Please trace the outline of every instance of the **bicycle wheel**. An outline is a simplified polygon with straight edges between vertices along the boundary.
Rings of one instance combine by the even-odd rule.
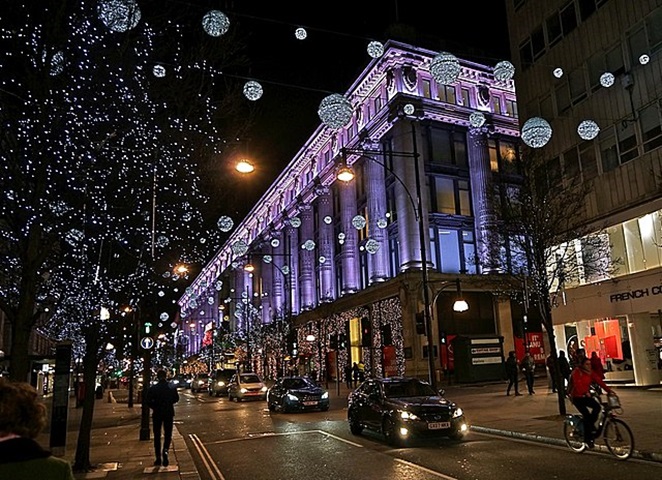
[[[610,452],[620,460],[626,460],[632,455],[634,448],[634,438],[630,428],[623,420],[612,418],[605,424],[603,436],[607,447]]]
[[[575,425],[570,421],[567,418],[564,422],[564,437],[567,444],[574,452],[580,453],[584,451],[587,447],[583,440],[583,434],[579,432]]]

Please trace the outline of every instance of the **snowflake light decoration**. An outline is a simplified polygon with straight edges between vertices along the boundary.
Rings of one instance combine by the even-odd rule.
[[[290,225],[294,228],[298,228],[301,226],[301,222],[300,218],[296,217],[293,217],[289,219],[289,221]]]
[[[136,27],[141,19],[141,12],[135,0],[101,0],[97,6],[97,12],[98,16],[106,27],[112,31],[121,33]]]
[[[577,131],[579,136],[584,140],[592,140],[598,136],[600,129],[598,125],[595,121],[591,120],[583,120],[578,126]]]
[[[602,87],[608,88],[612,86],[614,84],[615,80],[615,76],[610,72],[604,72],[600,77],[600,83]]]
[[[165,312],[162,312],[159,317],[161,321],[165,322],[166,321],[169,319],[169,314]]]
[[[295,38],[298,40],[305,40],[307,37],[307,33],[306,29],[302,27],[298,27],[295,31]]]
[[[469,119],[470,125],[475,128],[477,128],[481,127],[485,124],[486,120],[485,115],[481,112],[474,112],[470,114]]]
[[[250,80],[244,84],[243,91],[244,96],[249,100],[253,101],[257,101],[262,97],[263,93],[263,88],[260,83],[256,81]]]
[[[352,225],[358,230],[365,228],[366,224],[366,220],[363,216],[359,215],[356,215],[352,220]]]
[[[640,64],[643,65],[644,65],[648,64],[650,60],[650,56],[647,54],[642,54],[641,56],[640,54],[639,60],[638,58]]]
[[[321,264],[327,263],[326,262],[326,258],[325,256],[321,256],[318,258],[318,262]]]
[[[515,67],[511,62],[507,61],[501,61],[496,64],[494,68],[494,75],[497,80],[502,81],[507,81],[511,80],[514,76],[515,72]]]
[[[365,250],[370,254],[376,254],[377,252],[380,248],[380,244],[377,240],[373,239],[368,239],[365,244]]]
[[[242,256],[247,253],[248,249],[248,246],[245,241],[241,240],[237,240],[234,244],[232,244],[231,248],[235,256],[239,257]]]
[[[303,249],[309,251],[311,251],[315,249],[316,245],[314,241],[309,239],[310,240],[306,240],[302,246]]]
[[[378,228],[383,229],[387,227],[388,225],[388,223],[386,219],[384,218],[380,218],[377,220],[377,224]]]
[[[350,102],[346,98],[339,94],[331,94],[323,99],[318,110],[318,116],[325,125],[336,130],[348,125],[351,120],[352,114],[352,107]]]
[[[561,78],[564,74],[563,68],[557,67],[552,72],[555,78]]]
[[[333,221],[332,217],[327,215],[328,216],[325,216],[323,220],[325,224],[330,225]]]
[[[221,36],[228,32],[230,25],[230,20],[224,13],[218,10],[211,10],[204,15],[202,22],[203,29],[209,36],[217,37]]]
[[[277,248],[280,244],[280,243],[279,239],[275,238],[273,238],[270,243],[270,244],[273,248]]]
[[[522,139],[526,145],[532,148],[540,148],[547,144],[552,135],[552,129],[549,123],[545,119],[538,117],[532,117],[525,122],[522,128],[521,135]]]
[[[456,82],[459,76],[461,69],[459,61],[454,55],[448,52],[441,52],[432,59],[430,66],[430,72],[433,77],[439,84],[450,85]]]
[[[153,75],[158,78],[162,78],[166,76],[166,70],[164,66],[160,65],[155,65],[153,68]]]
[[[233,228],[234,224],[233,220],[230,217],[226,216],[221,216],[218,220],[217,225],[219,229],[223,232],[227,232],[231,230]]]
[[[384,46],[381,42],[377,41],[370,41],[367,47],[367,52],[371,58],[380,58],[384,53]]]

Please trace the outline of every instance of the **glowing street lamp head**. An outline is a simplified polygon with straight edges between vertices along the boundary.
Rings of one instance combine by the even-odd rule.
[[[252,173],[255,169],[255,167],[246,159],[240,159],[237,163],[235,168],[238,172],[246,174],[247,173]]]
[[[353,180],[355,176],[353,171],[350,167],[346,166],[342,166],[338,171],[337,177],[338,179],[339,180],[347,183]]]
[[[255,266],[250,263],[249,263],[244,266],[244,271],[251,273],[255,270]]]

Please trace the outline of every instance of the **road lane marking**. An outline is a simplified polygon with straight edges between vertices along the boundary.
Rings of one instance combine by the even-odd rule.
[[[197,451],[201,459],[204,464],[206,469],[210,476],[214,480],[225,480],[225,478],[218,467],[213,460],[210,454],[202,442],[196,434],[189,434],[189,437]]]
[[[304,430],[306,431],[286,432],[266,432],[255,434],[251,434],[246,437],[241,437],[211,442],[208,442],[208,445],[220,444],[267,438],[283,436],[288,436],[306,434],[320,434],[337,440],[359,448],[364,448],[364,446],[321,430]]]
[[[396,457],[392,457],[394,461],[405,465],[415,469],[420,470],[440,478],[447,480],[457,480],[457,478],[449,476],[422,466]]]

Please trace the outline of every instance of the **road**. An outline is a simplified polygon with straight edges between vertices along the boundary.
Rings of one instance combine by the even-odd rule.
[[[456,479],[461,480],[490,480],[505,478],[513,480],[581,478],[585,480],[610,478],[622,480],[648,478],[662,478],[662,464],[630,459],[624,462],[604,453],[575,453],[566,448],[470,432],[462,443],[449,440],[419,442],[406,448],[391,448],[379,434],[365,431],[361,436],[353,436],[349,431],[346,420],[346,399],[332,395],[330,411],[286,414],[269,412],[264,401],[239,403],[182,390],[177,410],[176,422],[194,458],[202,480],[274,479],[279,480],[313,479],[318,480],[362,480],[374,478],[400,480]]]

